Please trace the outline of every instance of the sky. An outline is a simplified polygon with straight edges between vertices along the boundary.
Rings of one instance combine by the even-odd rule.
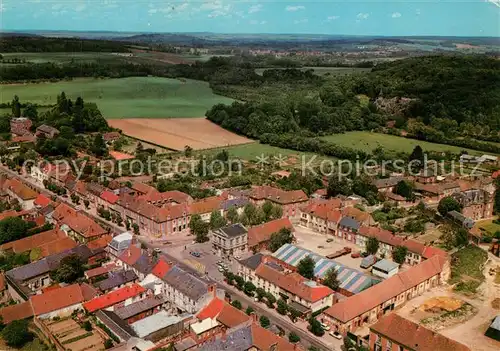
[[[14,30],[60,30],[85,31],[166,32],[260,33],[332,34],[347,35],[374,35],[397,36],[424,35],[449,36],[500,36],[500,0],[325,0],[321,1],[249,0],[173,0],[169,1],[155,0],[0,0],[0,26],[3,31]]]

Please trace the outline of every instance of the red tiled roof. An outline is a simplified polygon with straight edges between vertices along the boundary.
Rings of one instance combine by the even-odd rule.
[[[308,281],[299,274],[295,273],[284,274],[272,268],[264,263],[262,263],[256,268],[255,275],[309,302],[315,302],[335,293],[328,287],[309,281]]]
[[[437,255],[445,258],[449,255],[444,250],[431,246],[426,246],[423,252],[423,257],[426,259],[428,259],[432,257]]]
[[[33,310],[30,301],[26,301],[21,303],[5,307],[0,309],[0,315],[4,324],[8,324],[15,320],[20,320],[32,317],[33,315]]]
[[[434,256],[411,268],[404,272],[399,273],[364,291],[340,301],[329,308],[324,313],[344,323],[349,321],[362,314],[371,310],[377,306],[427,280],[441,272],[446,259],[440,256]]]
[[[470,348],[454,340],[448,338],[440,334],[402,317],[395,313],[392,313],[382,318],[370,328],[373,331],[408,349],[419,351],[470,351]]]
[[[315,201],[301,209],[302,212],[310,214],[312,216],[316,217],[333,222],[338,223],[342,216],[340,209],[342,205],[342,200],[334,198],[329,200],[318,202],[320,201]]]
[[[38,316],[47,313],[59,310],[63,308],[77,304],[82,303],[84,300],[81,288],[78,284],[74,284],[68,286],[53,290],[47,292],[39,295],[33,295],[30,300],[33,308],[34,314]]]
[[[134,265],[141,256],[142,252],[141,248],[136,246],[137,245],[132,244],[120,255],[119,260],[120,260],[130,266]]]
[[[396,236],[391,232],[378,227],[365,226],[361,226],[359,230],[359,234],[357,235],[362,235],[368,237],[372,237],[377,238],[380,242],[388,244],[394,246],[398,246],[402,244],[403,240],[402,238]]]
[[[39,206],[43,208],[47,206],[51,203],[51,199],[42,194],[39,194],[35,200],[34,203],[35,206]]]
[[[217,196],[212,196],[214,197],[210,197],[196,201],[191,204],[190,203],[189,212],[191,214],[203,214],[210,213],[216,210],[220,209],[223,200],[221,197]]]
[[[163,192],[163,193],[155,190],[151,190],[147,193],[139,196],[139,199],[154,203],[159,202],[175,202],[179,204],[184,203],[192,202],[192,198],[191,196],[180,191],[175,190],[171,191]]]
[[[149,185],[137,181],[133,181],[132,184],[131,189],[132,189],[142,194],[147,194],[151,192],[157,191],[157,189]]]
[[[118,161],[125,160],[134,159],[135,157],[135,156],[125,153],[117,151],[109,151],[109,155],[113,158]]]
[[[84,273],[87,278],[88,279],[101,275],[105,274],[112,271],[116,269],[117,265],[113,263],[107,265],[98,267],[88,270]]]
[[[82,283],[81,285],[81,289],[84,300],[85,301],[89,301],[99,295],[99,291],[97,289],[90,285],[86,283]]]
[[[118,132],[106,132],[108,133],[103,133],[103,135],[102,136],[104,141],[112,141],[117,139],[120,138],[120,133]]]
[[[222,309],[216,318],[218,322],[224,325],[229,328],[237,326],[251,319],[251,317],[226,302],[224,302]]]
[[[96,236],[100,236],[106,234],[106,230],[97,223],[92,219],[84,214],[78,212],[66,204],[62,203],[57,206],[52,216],[60,224],[65,224],[77,233],[87,238],[91,238]]]
[[[172,268],[172,265],[168,264],[164,259],[160,259],[157,264],[153,268],[151,273],[160,279],[164,277],[167,272]]]
[[[94,250],[104,248],[112,241],[112,235],[111,235],[107,234],[109,235],[104,235],[97,239],[91,241],[86,244],[86,245],[89,249]]]
[[[65,251],[73,248],[79,245],[71,238],[69,237],[64,237],[57,240],[44,244],[40,246],[41,250],[41,257],[45,257]]]
[[[214,319],[215,318],[220,314],[226,302],[216,297],[210,301],[210,303],[200,310],[196,316],[200,321],[204,320],[208,318]]]
[[[492,178],[495,179],[498,177],[500,177],[500,170],[497,171],[492,174]]]
[[[300,347],[296,348],[296,346],[283,338],[264,328],[254,323],[253,323],[251,327],[252,334],[253,346],[260,350],[271,350],[273,345],[277,345],[276,350],[283,351],[287,351],[300,350]]]
[[[308,201],[307,195],[301,190],[285,191],[281,189],[276,188],[269,186],[253,186],[251,191],[249,197],[258,200],[269,200],[276,203],[284,204],[288,204]]]
[[[9,190],[13,192],[13,193],[24,201],[29,200],[35,200],[38,195],[38,193],[27,186],[22,182],[17,179],[13,178],[12,179],[8,179],[4,184],[4,188]]]
[[[66,237],[65,233],[57,229],[51,230],[20,239],[13,242],[8,243],[4,245],[0,246],[0,249],[7,249],[7,244],[9,249],[12,249],[14,253],[20,253],[24,252],[29,251],[35,248],[62,238]]]
[[[283,218],[275,220],[256,226],[252,227],[248,229],[248,244],[250,248],[264,242],[266,242],[270,240],[272,234],[277,232],[284,228],[294,229],[292,224],[288,218]]]
[[[426,247],[425,245],[421,243],[411,239],[407,239],[402,242],[401,245],[407,248],[409,252],[415,253],[420,255],[422,257]]]
[[[342,209],[342,215],[352,217],[361,223],[365,223],[365,224],[372,220],[372,217],[370,213],[362,211],[354,207],[346,207]]]
[[[119,198],[119,196],[110,191],[106,191],[108,190],[104,191],[100,194],[100,198],[106,201],[111,204],[113,204],[117,202]]]
[[[129,210],[154,221],[157,223],[161,223],[173,219],[180,218],[188,214],[188,204],[182,204],[177,205],[173,204],[167,204],[160,208],[141,199],[127,194],[122,194],[117,202],[117,204]]]
[[[92,312],[109,307],[145,292],[145,288],[137,284],[132,284],[134,285],[124,287],[117,290],[112,291],[104,295],[95,298],[83,304],[84,307],[87,311]]]

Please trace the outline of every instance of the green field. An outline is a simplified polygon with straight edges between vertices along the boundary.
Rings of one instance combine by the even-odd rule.
[[[320,76],[329,75],[334,76],[345,75],[355,73],[369,72],[372,69],[368,68],[362,68],[340,67],[303,67],[299,69],[304,71],[310,69],[314,70],[315,74]],[[270,69],[274,68],[259,68],[254,71],[258,74],[262,75],[264,71]],[[283,68],[276,68],[279,69],[285,69]]]
[[[371,152],[376,148],[380,146],[388,152],[400,152],[411,153],[415,146],[420,145],[424,151],[437,151],[459,153],[464,150],[466,150],[472,154],[484,154],[478,151],[447,145],[433,143],[384,134],[361,131],[355,131],[342,134],[338,134],[322,137],[322,139],[344,146],[362,150],[366,152]]]
[[[51,83],[1,85],[0,103],[10,102],[14,95],[19,95],[21,102],[30,102],[42,105],[55,104],[57,95],[64,91],[68,97],[75,99],[80,95],[86,102],[96,102],[105,118],[157,118],[180,117],[201,117],[215,104],[220,103],[231,104],[233,99],[215,95],[209,87],[208,83],[194,80],[182,80],[153,77],[131,77],[129,78],[107,79],[97,79],[89,78]]]

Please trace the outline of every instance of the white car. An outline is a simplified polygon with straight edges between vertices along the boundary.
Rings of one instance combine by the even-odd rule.
[[[220,268],[219,266],[218,271],[222,273],[223,271],[224,273],[225,269],[221,267]]]
[[[321,323],[321,328],[322,326],[323,330],[328,331],[330,330],[330,326],[327,325],[323,323]]]
[[[336,331],[332,331],[328,334],[331,336],[339,340],[342,339],[342,335],[338,332]]]

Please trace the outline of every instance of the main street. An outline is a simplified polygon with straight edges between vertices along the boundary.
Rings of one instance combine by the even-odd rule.
[[[331,344],[326,343],[302,328],[295,325],[286,317],[277,314],[276,311],[268,309],[243,293],[225,283],[222,279],[216,279],[220,287],[227,291],[231,296],[236,297],[246,306],[251,306],[257,314],[267,316],[272,324],[276,325],[289,333],[292,331],[301,337],[301,343],[308,347],[313,346],[322,350],[335,350],[335,347]],[[60,201],[75,209],[85,213],[97,222],[110,228],[112,234],[116,235],[125,231],[125,228],[118,226],[114,223],[107,221],[93,213],[90,209],[87,209],[83,206],[77,206],[72,203],[70,199],[58,195],[46,189],[29,176],[23,175],[11,170],[5,166],[0,164],[0,170],[11,176],[16,178],[40,193],[51,197],[55,196]],[[161,245],[142,236],[138,236],[141,243],[150,249],[161,248],[165,251],[170,245]],[[201,275],[201,274],[175,257],[165,252],[161,254],[171,261],[177,262],[186,269],[195,274]],[[189,245],[193,239],[187,237],[182,244]],[[179,246],[176,249],[182,250]],[[181,242],[176,243],[181,245]]]

